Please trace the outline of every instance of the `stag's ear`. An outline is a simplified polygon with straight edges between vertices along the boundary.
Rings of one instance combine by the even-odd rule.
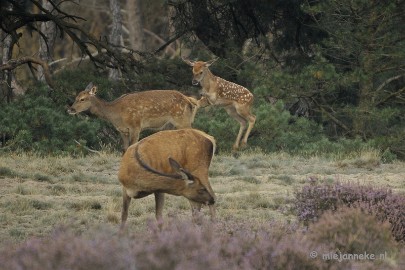
[[[208,67],[213,64],[213,63],[219,59],[220,58],[217,58],[213,59],[209,61],[205,62],[205,66]]]
[[[183,180],[186,180],[188,184],[190,184],[194,182],[194,178],[188,171],[181,167],[181,166],[177,161],[170,157],[169,158],[169,162],[171,166],[175,171],[175,172],[181,176]]]
[[[186,59],[183,57],[182,56],[182,60],[187,64],[190,66],[194,66],[195,62],[189,61],[191,60]]]
[[[94,96],[95,94],[96,96],[97,90],[97,86],[93,86],[89,91],[89,94]]]

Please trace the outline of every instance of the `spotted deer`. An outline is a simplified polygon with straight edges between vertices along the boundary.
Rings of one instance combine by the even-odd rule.
[[[132,144],[138,141],[140,132],[146,129],[160,129],[170,123],[176,128],[190,128],[194,118],[197,107],[197,100],[191,97],[188,97],[177,91],[173,90],[153,90],[134,93],[124,95],[111,102],[108,102],[96,96],[97,90],[97,86],[90,83],[86,88],[78,94],[73,105],[68,109],[68,113],[75,114],[88,110],[93,114],[111,123],[119,132],[122,139],[124,151]]]
[[[235,142],[233,146],[234,152],[238,149],[244,131],[246,130],[241,143],[242,146],[246,146],[247,140],[256,120],[256,116],[251,113],[251,109],[254,98],[252,93],[244,87],[216,76],[209,70],[209,66],[214,63],[216,59],[207,62],[199,61],[191,61],[183,58],[183,61],[192,67],[193,76],[192,83],[194,85],[200,84],[202,88],[201,92],[202,97],[198,102],[198,107],[203,107],[207,105],[216,105],[224,108],[228,114],[240,124],[240,128]]]
[[[186,197],[189,201],[191,205],[193,216],[201,209],[202,205],[208,205],[210,210],[211,220],[215,221],[215,208],[214,206],[216,197],[208,179],[208,175],[209,167],[215,151],[215,139],[211,136],[201,131],[189,128],[189,129],[170,130],[160,131],[149,136],[130,146],[123,156],[119,169],[118,178],[123,187],[123,201],[121,229],[124,228],[128,215],[128,209],[132,198],[137,199],[154,194],[156,207],[156,220],[161,222],[164,202],[164,193]]]

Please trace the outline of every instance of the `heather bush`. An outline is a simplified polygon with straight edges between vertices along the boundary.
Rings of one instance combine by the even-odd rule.
[[[387,221],[391,224],[392,233],[397,241],[405,241],[405,196],[393,193],[392,190],[384,188],[378,188],[370,186],[364,186],[356,184],[345,183],[323,184],[311,183],[295,193],[294,208],[299,219],[307,225],[311,222],[316,221],[325,210],[335,210],[342,206],[356,207],[364,210],[365,212],[373,214],[382,222]]]
[[[294,225],[286,225],[275,223],[267,223],[237,222],[230,220],[213,224],[204,222],[199,225],[188,222],[168,218],[161,231],[153,220],[147,228],[134,232],[128,230],[118,234],[110,227],[92,228],[80,234],[63,227],[44,238],[33,238],[12,247],[8,246],[0,250],[0,269],[28,269],[32,270],[83,269],[136,269],[140,270],[175,269],[217,270],[228,269],[312,269],[364,269],[359,267],[352,267],[359,262],[345,261],[325,260],[320,257],[312,258],[309,255],[311,251],[327,252],[318,248],[325,247],[336,250],[357,252],[366,248],[368,252],[379,251],[382,247],[391,252],[393,241],[386,224],[379,228],[385,232],[382,236],[376,236],[379,222],[366,215],[356,217],[357,213],[350,212],[341,214],[339,211],[337,221],[330,216],[325,216],[305,234]],[[365,265],[370,269],[380,269],[382,264],[376,265],[361,262],[361,266]],[[363,222],[368,223],[365,228],[361,227]],[[373,241],[382,246],[373,246]],[[363,239],[355,239],[358,234]],[[389,265],[385,269],[393,269]],[[367,229],[372,233],[367,235]]]
[[[324,252],[333,252],[338,251],[342,253],[361,254],[365,252],[375,254],[381,254],[385,252],[392,255],[396,244],[391,232],[391,226],[387,221],[383,222],[379,221],[375,216],[367,213],[362,209],[344,206],[335,211],[326,211],[316,223],[312,224],[309,228],[308,238],[312,241],[325,248]]]
[[[111,237],[111,232],[101,231],[93,238],[84,237],[74,233],[64,228],[60,228],[46,238],[41,239],[37,238],[33,238],[13,248],[4,248],[0,253],[0,269],[19,269],[42,270],[60,270],[64,269],[79,270],[85,270],[96,269],[101,270],[120,269],[124,270],[131,269],[135,269],[135,261],[130,248],[121,242],[119,238],[115,237]]]
[[[158,229],[155,223],[151,222],[147,230],[134,233],[128,232],[118,235],[108,229],[103,229],[79,235],[66,229],[58,230],[47,238],[39,239],[31,239],[12,248],[5,248],[0,251],[0,269],[28,269],[32,270],[83,269],[180,269],[215,269],[310,269],[321,269],[322,262],[308,258],[308,252],[309,246],[293,237],[286,237],[280,233],[288,230],[277,230],[275,224],[261,225],[254,229],[254,224],[233,222],[212,224],[206,223],[198,225],[188,222],[170,220],[162,230]]]
[[[203,223],[199,226],[189,222],[172,221],[160,232],[154,224],[150,225],[149,235],[141,235],[142,243],[134,246],[137,262],[137,268],[143,269],[215,269],[321,269],[321,262],[308,257],[309,245],[302,242],[297,243],[297,239],[288,236],[294,230],[284,229],[276,224],[253,224],[230,221],[222,223]]]

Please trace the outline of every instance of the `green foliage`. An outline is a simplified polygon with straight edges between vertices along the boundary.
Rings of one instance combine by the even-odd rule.
[[[95,69],[92,65],[83,63],[80,67],[73,69],[66,69],[62,72],[58,73],[54,78],[56,89],[50,93],[50,96],[55,103],[61,106],[65,106],[69,103],[73,103],[75,98],[78,93],[85,89],[88,84],[92,81],[98,88],[97,95],[104,99],[111,100],[129,91],[125,85],[121,83],[114,83],[108,80],[107,73]],[[130,90],[134,91],[135,89]]]
[[[65,108],[55,103],[48,95],[45,87],[38,87],[30,90],[27,95],[9,104],[4,104],[0,113],[0,133],[9,139],[5,146],[11,150],[30,151],[34,151],[43,154],[59,154],[63,152],[68,152],[74,154],[79,154],[82,150],[76,147],[75,139],[80,140],[85,144],[91,147],[98,147],[99,143],[98,133],[101,126],[97,121],[91,122],[84,120],[80,120],[67,114]]]
[[[288,153],[309,156],[319,155],[328,156],[334,156],[342,154],[347,154],[364,149],[368,145],[359,140],[340,139],[339,141],[331,141],[325,134],[321,126],[314,121],[301,117],[292,116],[289,112],[285,110],[283,102],[279,101],[273,105],[269,104],[260,99],[252,111],[257,117],[256,123],[248,143],[251,147],[258,148],[265,152],[283,151]],[[239,128],[239,124],[228,116],[222,108],[210,108],[208,109],[201,109],[197,115],[194,125],[195,127],[203,130],[217,138],[217,142],[219,151],[230,151],[234,142]]]

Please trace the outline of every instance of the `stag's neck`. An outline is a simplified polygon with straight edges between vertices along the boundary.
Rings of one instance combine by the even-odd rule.
[[[187,185],[185,181],[185,180],[180,179],[176,179],[169,177],[154,175],[148,177],[148,181],[142,183],[142,187],[139,189],[144,190],[150,192],[160,192],[170,194],[176,196],[180,196],[184,195],[184,191],[187,189]],[[158,183],[159,188],[156,188],[156,183]]]
[[[184,190],[187,188],[187,185],[185,180],[181,179],[176,179],[171,177],[167,177],[161,176],[160,181],[165,184],[163,185],[166,193],[167,193],[178,196],[183,195]]]
[[[92,105],[90,109],[90,112],[98,117],[111,122],[115,122],[116,115],[117,115],[115,106],[109,102],[108,102],[97,97],[92,97]]]
[[[165,194],[166,193],[176,196],[180,196],[183,195],[183,191],[184,191],[186,186],[184,182],[180,182],[185,180],[173,179],[169,179],[172,183],[166,186]],[[177,183],[173,183],[173,181],[177,181]]]

